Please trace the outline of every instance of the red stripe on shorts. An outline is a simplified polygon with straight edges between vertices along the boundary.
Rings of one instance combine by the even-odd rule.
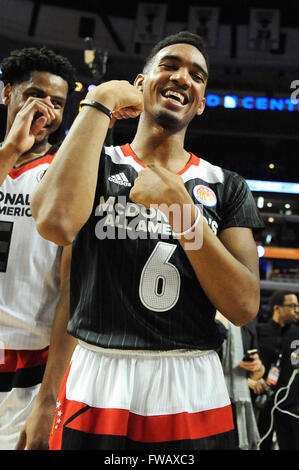
[[[31,368],[45,364],[47,360],[48,354],[48,347],[41,350],[5,350],[4,353],[3,361],[0,362],[0,373],[15,372],[20,369]]]
[[[140,442],[164,442],[187,439],[198,439],[225,432],[234,429],[232,417],[231,406],[229,405],[221,408],[192,413],[183,412],[171,415],[148,416],[144,416],[133,413],[128,410],[116,409],[112,409],[90,408],[73,420],[66,427],[88,433],[102,435],[112,435],[125,436],[133,440]],[[77,404],[73,407],[78,410]]]

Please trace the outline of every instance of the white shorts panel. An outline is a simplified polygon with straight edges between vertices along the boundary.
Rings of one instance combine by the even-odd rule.
[[[126,354],[122,351],[118,354],[106,352],[100,353],[86,348],[79,344],[76,348],[74,353],[66,387],[66,399],[85,403],[92,407],[125,409],[144,416],[164,415],[185,412],[194,413],[211,409],[224,407],[230,404],[222,369],[218,355],[215,351],[199,352],[198,356],[181,354],[175,355],[138,355]]]

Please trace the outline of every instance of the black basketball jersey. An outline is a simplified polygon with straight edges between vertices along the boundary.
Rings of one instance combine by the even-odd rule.
[[[180,349],[216,349],[222,340],[214,321],[215,309],[205,294],[184,251],[172,231],[167,219],[157,210],[133,203],[128,196],[138,174],[145,166],[134,153],[129,144],[119,147],[104,147],[101,157],[94,206],[89,219],[78,234],[74,242],[71,275],[71,310],[68,331],[76,337],[88,343],[107,348],[163,350]],[[190,160],[180,174],[188,191],[197,205],[201,205],[204,217],[215,234],[226,228],[237,226],[257,228],[263,225],[251,193],[244,179],[235,173],[219,168],[190,153]]]

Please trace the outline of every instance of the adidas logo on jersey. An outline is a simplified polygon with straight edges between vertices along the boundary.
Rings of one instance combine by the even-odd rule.
[[[131,184],[128,180],[125,174],[122,172],[123,173],[116,174],[109,177],[108,180],[117,184],[127,186],[131,186]]]

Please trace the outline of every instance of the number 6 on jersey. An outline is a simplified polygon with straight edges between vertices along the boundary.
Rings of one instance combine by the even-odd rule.
[[[180,275],[178,269],[172,264],[168,262],[176,248],[176,245],[163,242],[158,242],[143,269],[141,276],[139,287],[139,294],[141,301],[146,308],[150,310],[161,312],[167,311],[174,307],[178,299],[180,290]]]

